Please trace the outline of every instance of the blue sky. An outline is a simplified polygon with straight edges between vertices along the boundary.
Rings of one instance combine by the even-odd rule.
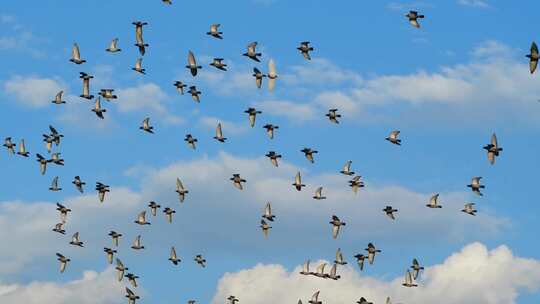
[[[54,300],[63,303],[124,303],[122,284],[113,281],[101,249],[111,244],[106,235],[111,228],[124,233],[118,255],[141,279],[141,303],[195,300],[220,303],[232,292],[243,301],[266,303],[266,297],[256,298],[255,286],[273,286],[272,280],[291,281],[291,289],[304,290],[306,299],[320,286],[322,294],[338,293],[347,283],[372,293],[373,301],[380,302],[389,294],[401,302],[428,301],[446,297],[440,272],[454,272],[471,259],[494,267],[475,272],[470,281],[455,283],[491,290],[494,300],[480,292],[462,292],[453,300],[467,303],[536,303],[540,281],[540,253],[535,243],[539,209],[534,200],[536,172],[540,166],[537,143],[540,90],[537,74],[529,75],[526,55],[535,36],[537,4],[480,0],[416,1],[346,1],[339,6],[327,1],[240,0],[232,2],[175,1],[170,7],[157,0],[105,3],[60,0],[26,4],[13,1],[4,4],[0,16],[0,53],[4,59],[0,73],[0,94],[5,114],[0,122],[3,137],[24,138],[31,158],[0,154],[5,190],[0,193],[0,223],[13,226],[0,234],[10,247],[0,254],[0,301],[39,303],[61,288],[74,293]],[[333,285],[280,273],[279,266],[290,273],[307,259],[331,261],[340,246],[349,262],[371,241],[383,250],[375,265],[361,273],[345,266],[343,279]],[[65,135],[59,149],[67,164],[63,167],[50,165],[42,177],[33,153],[47,154],[41,136],[52,125]],[[101,103],[107,110],[103,122],[90,111],[94,103],[81,99],[80,71],[92,74],[91,91],[95,96],[100,88],[114,88],[119,100]],[[161,211],[150,227],[138,228],[132,221],[151,199],[177,210],[173,224],[167,224]],[[419,289],[408,293],[395,285],[414,256],[429,268]],[[278,76],[276,90],[257,89],[251,73],[254,66],[266,72],[268,59],[276,61]],[[138,56],[132,21],[146,21],[143,38],[150,45],[142,61],[148,75],[140,75],[131,70]],[[363,176],[367,186],[355,196],[347,187],[348,178],[337,173],[348,159],[353,161],[353,170]],[[58,201],[72,207],[65,239],[50,231],[58,219],[53,206]],[[265,202],[271,201],[277,217],[267,241],[257,227]],[[483,148],[495,131],[504,150],[494,166],[489,164]],[[200,105],[177,93],[172,83],[179,79],[202,90]],[[337,240],[332,240],[328,220],[335,213],[348,223]],[[259,65],[241,55],[251,41],[257,41],[263,60]],[[183,205],[179,205],[174,191],[176,177],[180,177],[191,192]],[[96,180],[111,185],[111,194],[101,206],[93,189]],[[411,27],[404,16],[412,8],[426,15],[420,30]],[[483,176],[484,197],[474,196],[466,186],[473,176]],[[190,49],[204,68],[193,78],[185,67]],[[304,60],[295,47],[307,39],[315,49],[312,62]],[[64,274],[58,272],[54,252],[63,252],[73,260]],[[78,66],[69,62],[72,43],[77,42],[86,63]],[[235,172],[248,180],[245,191],[236,190],[228,179]],[[283,155],[281,166],[275,169],[263,155],[272,149]],[[223,41],[205,35],[211,23],[222,23]],[[401,129],[402,147],[392,145],[383,139],[394,129]],[[432,210],[424,206],[433,193],[441,193],[442,210]],[[331,124],[323,114],[335,106],[343,116],[339,125]],[[136,253],[128,247],[138,233],[143,235],[146,251]],[[475,202],[479,212],[475,219],[459,212],[465,202]],[[307,188],[299,193],[290,186],[297,171],[301,171]],[[166,259],[173,244],[183,261],[175,270]],[[380,210],[389,203],[399,210],[396,222],[390,222]],[[68,238],[79,230],[87,248],[70,248]],[[208,65],[213,57],[224,57],[230,71],[222,72]],[[263,111],[251,129],[245,110],[251,106]],[[309,163],[300,151],[304,146],[319,150],[314,164]],[[323,186],[329,199],[318,203],[310,198],[317,186]],[[88,183],[83,196],[70,183],[76,174]],[[212,139],[218,120],[228,140],[224,145]],[[146,134],[138,128],[145,117],[149,117],[156,134]],[[262,127],[266,122],[281,126],[271,141]],[[196,151],[190,150],[182,139],[188,133],[199,139]],[[200,252],[206,256],[209,266],[202,270],[191,259]],[[112,38],[119,38],[120,54],[105,53]],[[59,90],[64,90],[67,104],[58,106],[50,103]],[[54,193],[47,190],[53,177],[59,175],[62,191]],[[103,299],[89,297],[94,287],[103,293]],[[327,303],[342,303],[341,298],[326,297]],[[263,289],[259,293],[275,295],[280,291]],[[27,290],[43,294],[38,299]],[[378,292],[369,291],[373,281]]]

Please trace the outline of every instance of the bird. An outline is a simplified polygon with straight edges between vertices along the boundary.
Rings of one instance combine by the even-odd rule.
[[[146,69],[142,68],[142,58],[138,58],[136,61],[135,66],[131,69],[141,74],[146,75]]]
[[[251,127],[255,127],[254,126],[256,120],[256,116],[257,114],[261,114],[262,112],[257,110],[254,108],[251,107],[244,111],[244,113],[247,113],[249,117],[249,122]]]
[[[302,185],[301,176],[301,175],[299,171],[298,171],[295,177],[295,181],[292,185],[294,186],[297,191],[301,191],[302,187],[304,187],[307,185],[303,184]]]
[[[45,143],[46,148],[48,153],[51,153],[52,149],[53,141],[53,137],[49,135],[45,134],[43,134],[44,139],[43,140]]]
[[[138,128],[140,129],[148,133],[154,134],[153,133],[155,132],[153,131],[154,127],[152,125],[151,127],[149,122],[150,118],[148,117],[147,117],[143,120],[142,125]]]
[[[320,200],[326,199],[326,197],[322,195],[322,193],[323,187],[318,187],[315,192],[315,196],[314,194],[313,199]]]
[[[162,3],[170,5],[172,5],[172,0],[162,0]]]
[[[64,228],[65,224],[65,222],[61,222],[54,225],[56,226],[52,229],[52,231],[65,235],[65,231],[66,232]]]
[[[136,295],[127,287],[126,288],[126,293],[128,293],[124,296],[128,299],[128,304],[135,304],[137,299],[140,299],[140,297]]]
[[[426,206],[430,208],[442,208],[442,206],[438,204],[439,193],[435,194],[430,198],[429,202]]]
[[[327,116],[331,123],[339,124],[339,120],[338,122],[337,118],[341,118],[341,114],[337,114],[338,109],[329,109],[327,114],[324,115]]]
[[[480,196],[484,196],[483,195],[480,190],[480,189],[484,189],[486,187],[483,185],[481,185],[480,180],[483,178],[481,177],[473,177],[471,182],[472,183],[466,186],[470,188],[471,188],[472,192]]]
[[[332,215],[332,219],[329,223],[332,225],[332,233],[333,239],[337,239],[341,226],[345,226],[346,224],[346,223],[340,220],[336,215]]]
[[[30,153],[26,150],[25,146],[25,142],[24,139],[21,139],[19,145],[19,150],[16,154],[24,157],[29,157]]]
[[[85,63],[87,61],[81,59],[79,47],[77,43],[74,43],[72,49],[72,57],[69,61],[74,63],[78,65]]]
[[[274,137],[274,131],[277,129],[279,129],[279,126],[271,124],[267,124],[262,127],[265,129],[266,129],[267,134],[270,139],[273,139]]]
[[[393,144],[397,145],[401,145],[401,139],[399,139],[397,138],[400,133],[400,131],[399,130],[395,130],[391,132],[389,136],[385,138],[385,139]]]
[[[110,192],[109,185],[106,185],[100,182],[96,182],[96,185],[95,190],[98,191],[98,197],[100,202],[103,202],[105,198],[105,194],[108,192]]]
[[[408,18],[410,24],[415,27],[418,28],[420,28],[420,24],[418,23],[418,19],[422,19],[426,16],[422,15],[419,15],[417,11],[412,11],[411,9],[408,14],[404,15]]]
[[[268,81],[268,89],[269,91],[273,91],[275,87],[275,83],[277,78],[278,78],[276,67],[274,62],[273,59],[270,59],[268,63],[268,75],[267,73]]]
[[[352,161],[348,160],[350,161],[347,161],[340,172],[342,174],[349,176],[351,176],[355,174],[355,172],[351,171],[351,169]]]
[[[177,264],[181,262],[181,259],[178,258],[176,252],[174,245],[173,247],[171,247],[170,255],[169,260],[175,265],[179,265]]]
[[[172,218],[174,213],[176,213],[176,211],[168,207],[167,207],[163,209],[163,213],[165,214],[166,218],[169,223],[172,223]]]
[[[239,303],[239,299],[232,295],[230,295],[227,299],[229,302],[229,304],[236,304],[238,301]]]
[[[57,165],[64,165],[64,159],[60,158],[60,153],[56,152],[58,153],[53,153],[51,156],[50,162]]]
[[[269,151],[265,156],[269,158],[273,166],[277,167],[279,166],[278,162],[278,158],[280,158],[283,156],[279,154],[278,154],[274,151]]]
[[[112,53],[116,53],[121,51],[121,49],[117,47],[119,39],[117,38],[113,38],[109,46],[106,50],[107,52]]]
[[[343,258],[343,255],[340,248],[338,248],[336,252],[336,259],[334,261],[335,264],[344,265],[348,264],[347,263]]]
[[[258,88],[260,89],[262,85],[262,79],[267,76],[266,75],[262,73],[257,67],[253,68],[253,72],[252,76],[255,77],[257,89]]]
[[[202,255],[199,254],[195,256],[194,261],[202,267],[206,267],[206,259],[203,258]]]
[[[190,148],[195,149],[196,149],[196,142],[199,141],[190,134],[187,134],[184,139],[184,140],[188,145]]]
[[[190,86],[189,88],[189,92],[191,95],[193,100],[198,103],[200,102],[200,96],[201,92],[197,90],[196,86]]]
[[[361,188],[365,187],[365,185],[363,181],[361,180],[362,176],[358,176],[360,175],[354,177],[349,181],[349,185],[354,193],[357,194],[359,188]]]
[[[309,270],[310,260],[307,260],[303,265],[303,267],[301,271],[299,273],[303,275],[310,275],[315,274]]]
[[[198,65],[197,65],[195,57],[192,51],[189,51],[188,54],[188,65],[185,67],[189,69],[192,76],[195,77],[197,74],[198,69],[202,69],[202,66]]]
[[[99,93],[97,94],[99,95],[108,101],[109,101],[112,99],[116,99],[118,98],[117,95],[114,94],[114,89],[101,89]]]
[[[110,231],[108,235],[111,237],[113,245],[115,245],[117,248],[119,244],[119,238],[122,237],[122,234],[120,234],[114,231]]]
[[[64,135],[60,134],[52,125],[49,125],[50,135],[48,136],[52,137],[52,141],[58,146],[60,143],[62,137],[63,139]]]
[[[182,204],[185,199],[185,195],[190,192],[186,189],[184,187],[182,183],[178,177],[176,180],[176,192],[178,193],[180,202]]]
[[[133,288],[137,288],[137,283],[136,279],[140,278],[138,277],[140,276],[137,276],[132,273],[129,273],[125,275],[125,276],[128,280],[132,286]]]
[[[227,64],[223,63],[224,58],[213,58],[213,61],[209,65],[214,67],[218,69],[223,71],[227,71],[226,66],[227,68]]]
[[[368,302],[364,297],[362,297],[357,301],[355,302],[358,304],[373,304],[372,302]]]
[[[146,22],[136,21],[131,23],[135,26],[136,42],[135,46],[137,46],[142,57],[143,56],[144,56],[146,48],[146,47],[150,46],[148,44],[144,42],[143,35],[143,26],[148,25],[148,23]]]
[[[476,205],[473,203],[467,203],[464,205],[464,209],[461,210],[461,211],[470,215],[476,216],[477,211],[474,206]]]
[[[4,141],[4,142],[3,146],[6,147],[10,155],[11,154],[15,154],[15,150],[16,144],[13,143],[11,137],[6,137]]]
[[[386,206],[382,211],[386,213],[386,214],[390,219],[395,220],[395,215],[393,214],[399,210],[395,209],[391,206]]]
[[[260,227],[262,230],[265,237],[266,238],[268,237],[269,229],[273,228],[263,219],[261,219],[260,223]]]
[[[314,162],[313,154],[319,153],[318,152],[317,150],[313,150],[310,148],[304,148],[300,151],[303,152],[307,160],[311,162],[311,163],[315,163]]]
[[[142,226],[145,225],[151,225],[151,223],[146,220],[146,211],[143,211],[139,213],[136,220],[133,222]]]
[[[330,270],[330,271],[326,277],[334,280],[338,280],[342,277],[339,275],[337,275],[337,264],[333,264],[333,265]]]
[[[417,287],[418,285],[413,283],[413,279],[411,274],[409,270],[407,269],[405,274],[404,283],[402,283],[403,286],[408,287]]]
[[[109,264],[112,264],[113,262],[113,258],[115,253],[117,253],[117,250],[114,250],[110,248],[105,247],[104,250],[104,251],[106,254],[107,260]]]
[[[328,278],[328,274],[324,273],[324,268],[326,267],[327,263],[321,263],[318,267],[317,265],[316,271],[312,274],[315,275],[316,277],[323,278]]]
[[[412,266],[410,267],[412,270],[412,276],[416,281],[419,276],[420,272],[420,271],[424,270],[424,267],[420,266],[420,265],[417,259],[415,257],[412,262]]]
[[[117,270],[117,278],[120,283],[124,277],[124,272],[130,269],[126,267],[125,267],[121,261],[120,259],[116,258],[116,265],[115,269]]]
[[[366,256],[362,254],[357,254],[353,257],[355,257],[357,261],[357,263],[361,271],[363,270],[364,266],[364,262],[366,258]]]
[[[540,55],[538,49],[538,48],[535,42],[532,42],[530,49],[530,54],[527,54],[526,57],[529,58],[530,62],[529,61],[530,73],[532,74],[534,73],[536,69],[538,64],[538,60],[540,59]]]
[[[223,136],[222,125],[218,121],[218,124],[216,128],[216,134],[213,138],[218,141],[223,143],[228,139],[224,137]]]
[[[80,176],[75,176],[73,181],[72,182],[80,193],[84,193],[84,191],[83,186],[87,184],[81,180]]]
[[[99,97],[97,97],[94,106],[95,107],[90,110],[95,113],[98,118],[103,119],[104,119],[104,117],[103,112],[104,114],[107,110],[102,108],[101,105],[101,101]]]
[[[40,171],[42,175],[44,175],[46,171],[46,166],[49,161],[50,163],[50,160],[45,159],[43,156],[38,153],[36,154],[37,160],[40,164]]]
[[[370,242],[369,244],[368,242],[368,247],[364,249],[368,252],[368,256],[367,256],[369,264],[372,265],[374,261],[375,257],[376,254],[381,252],[381,250],[376,249],[376,247]]]
[[[310,46],[310,42],[308,41],[303,41],[305,42],[300,42],[300,46],[296,48],[301,52],[301,53],[306,60],[311,60],[310,52],[314,50],[314,48]]]
[[[271,203],[269,202],[268,201],[264,209],[264,214],[263,212],[262,218],[267,219],[269,221],[273,222],[276,216],[272,214],[272,212]]]
[[[503,148],[499,147],[498,145],[497,138],[495,133],[493,133],[491,137],[491,142],[483,147],[483,149],[487,150],[487,154],[488,160],[492,166],[495,162],[495,158],[499,156],[499,152],[503,151]]]
[[[60,191],[63,189],[58,186],[58,181],[59,177],[57,176],[55,176],[52,181],[51,183],[51,187],[50,185],[49,190],[54,192],[59,191]]]
[[[233,181],[233,184],[237,189],[242,190],[243,190],[243,184],[241,184],[246,182],[246,180],[241,178],[240,174],[233,174],[233,177],[230,178],[231,181]]]
[[[157,212],[157,209],[161,207],[161,206],[156,203],[157,202],[152,201],[150,202],[149,202],[148,206],[150,209],[152,215],[155,216],[156,216]]]
[[[247,47],[247,52],[242,55],[245,56],[257,62],[260,62],[260,60],[261,59],[257,58],[263,54],[259,53],[256,52],[257,42],[251,42]]]
[[[135,239],[133,245],[130,247],[135,250],[140,250],[146,248],[142,245],[141,240],[141,235],[138,235]]]
[[[60,218],[63,223],[65,223],[66,222],[68,213],[72,211],[72,210],[59,203],[56,203],[57,208],[56,209],[60,214]]]
[[[206,33],[206,34],[219,39],[223,39],[222,34],[224,33],[219,31],[220,24],[212,24],[210,27],[210,31]]]
[[[55,96],[54,100],[50,101],[54,104],[58,104],[57,105],[61,104],[65,104],[67,102],[63,100],[62,99],[62,98],[64,91],[62,90],[58,92]]]
[[[319,301],[318,299],[320,291],[315,292],[312,296],[311,299],[311,300],[308,301],[308,303],[313,304],[322,304],[322,301]]]
[[[73,234],[72,239],[69,244],[70,244],[75,246],[84,247],[83,244],[85,244],[81,241],[80,240],[79,236],[79,232],[77,232]]]
[[[185,88],[188,86],[181,81],[175,81],[173,84],[176,88],[178,92],[182,95],[184,95],[184,88]]]
[[[65,271],[67,264],[67,263],[71,261],[69,258],[67,258],[63,255],[59,253],[56,253],[56,256],[59,258],[57,259],[60,263],[60,273],[63,273]]]
[[[80,72],[80,76],[79,78],[83,80],[83,91],[80,97],[83,98],[90,100],[94,98],[94,95],[91,95],[90,92],[90,79],[91,79],[95,78],[93,76],[83,72]]]

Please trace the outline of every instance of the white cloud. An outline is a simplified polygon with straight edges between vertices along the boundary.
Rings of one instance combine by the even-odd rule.
[[[467,6],[483,8],[487,8],[491,6],[489,4],[487,1],[483,0],[458,0],[458,4]]]
[[[296,122],[301,122],[315,119],[317,116],[317,111],[311,104],[305,103],[299,103],[290,101],[280,100],[265,100],[265,101],[256,102],[256,106],[265,113],[278,116],[283,116],[288,118]]]
[[[214,117],[204,116],[199,119],[199,124],[205,128],[211,130],[215,130],[216,126],[217,126],[218,122],[221,123],[223,132],[225,137],[227,137],[227,134],[236,135],[244,134],[249,130],[248,126],[247,121],[243,123],[237,123],[228,121],[218,118]]]
[[[301,299],[305,303],[315,291],[321,290],[319,299],[324,303],[354,303],[362,296],[375,303],[384,303],[387,296],[391,297],[394,303],[432,303],[449,304],[453,303],[474,304],[480,303],[497,304],[508,304],[515,303],[518,296],[525,291],[534,292],[539,291],[540,281],[540,261],[513,256],[509,248],[504,245],[490,251],[481,243],[472,243],[448,258],[441,264],[427,267],[421,276],[418,288],[409,289],[401,286],[402,281],[401,277],[386,281],[366,276],[357,272],[355,266],[339,267],[338,274],[342,275],[339,281],[325,280],[310,278],[298,274],[302,267],[297,267],[290,273],[281,265],[260,265],[234,273],[226,273],[219,282],[213,303],[221,303],[229,295],[234,295],[244,302],[256,304],[275,303],[294,303]],[[402,265],[396,265],[405,271],[413,257],[404,257]]]
[[[41,78],[37,76],[29,76],[25,77],[21,76],[14,76],[3,83],[4,90],[9,94],[16,98],[17,102],[30,107],[38,108],[50,105],[56,94],[61,90],[63,90],[63,86],[59,80],[48,78]]]
[[[326,86],[338,84],[342,85],[345,84],[357,84],[362,82],[362,77],[356,72],[344,69],[339,67],[330,61],[323,58],[314,58],[314,59],[302,65],[297,65],[290,67],[290,71],[286,71],[280,78],[289,86],[307,85],[319,85]]]

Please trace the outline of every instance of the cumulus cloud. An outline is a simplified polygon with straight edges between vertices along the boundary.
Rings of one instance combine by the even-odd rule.
[[[40,108],[49,105],[57,93],[63,89],[63,86],[60,80],[48,78],[43,78],[36,76],[14,76],[3,83],[4,90],[15,98],[17,102],[29,107]]]
[[[508,247],[501,246],[489,251],[482,243],[472,243],[448,258],[440,264],[427,267],[421,275],[418,288],[409,289],[401,286],[403,279],[399,277],[392,280],[383,280],[363,275],[352,266],[339,267],[338,273],[341,277],[340,281],[324,280],[302,276],[298,273],[302,267],[296,267],[291,273],[281,265],[267,265],[259,264],[252,268],[224,275],[219,282],[213,303],[220,303],[228,296],[233,294],[243,301],[256,304],[275,303],[294,303],[300,299],[305,303],[315,291],[320,290],[319,300],[325,303],[353,303],[363,296],[373,303],[384,303],[387,296],[391,297],[394,303],[437,303],[446,304],[455,303],[474,304],[478,303],[501,304],[515,303],[519,295],[525,292],[538,292],[540,284],[540,261],[514,256]],[[409,259],[403,259],[401,266],[404,273],[410,262]]]

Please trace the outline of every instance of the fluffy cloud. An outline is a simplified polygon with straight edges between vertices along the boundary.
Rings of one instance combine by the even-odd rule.
[[[42,78],[35,76],[30,76],[26,77],[20,76],[14,76],[3,83],[4,90],[10,95],[11,95],[20,103],[30,107],[39,108],[49,105],[59,91],[63,89],[63,86],[59,80],[47,78]]]
[[[256,304],[273,303],[295,303],[300,298],[305,304],[316,290],[321,290],[319,299],[324,303],[354,303],[362,296],[375,303],[383,303],[388,295],[397,303],[439,303],[443,304],[458,303],[471,303],[507,304],[516,303],[517,296],[524,291],[537,292],[540,285],[540,261],[513,256],[509,248],[503,245],[490,251],[481,243],[472,243],[448,258],[441,264],[427,267],[421,275],[418,288],[409,289],[401,286],[403,279],[399,277],[389,281],[385,281],[366,276],[356,271],[355,266],[340,267],[338,273],[342,276],[339,281],[326,280],[304,277],[298,273],[302,267],[297,267],[290,273],[282,265],[258,265],[252,268],[233,273],[226,273],[219,282],[213,303],[220,303],[229,295],[234,295],[242,301]],[[411,261],[405,258],[400,266],[405,270]]]

